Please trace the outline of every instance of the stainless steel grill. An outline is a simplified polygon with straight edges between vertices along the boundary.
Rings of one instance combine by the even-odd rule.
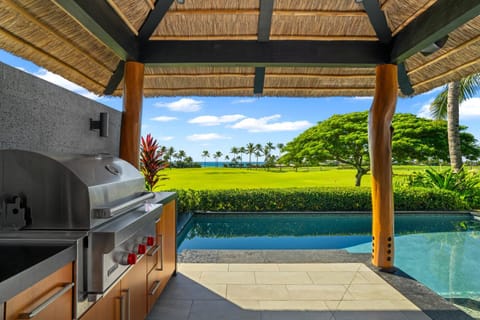
[[[88,235],[81,241],[77,241],[81,246],[77,259],[77,295],[79,303],[104,292],[139,258],[155,243],[155,222],[159,219],[162,212],[162,204],[154,204],[155,194],[144,192],[145,181],[140,172],[128,163],[118,158],[106,154],[90,155],[57,155],[17,150],[0,150],[0,232],[20,232],[24,235],[34,231],[38,237],[38,231],[66,231],[83,230]]]

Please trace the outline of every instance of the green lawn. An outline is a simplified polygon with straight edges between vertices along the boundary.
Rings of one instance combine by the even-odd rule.
[[[355,169],[349,169],[330,167],[303,168],[297,171],[273,169],[269,171],[262,169],[215,168],[175,169],[166,169],[160,172],[165,175],[159,183],[156,190],[184,189],[228,189],[239,188],[243,189],[264,188],[282,188],[305,187],[335,187],[354,186],[355,178]],[[407,175],[416,170],[422,170],[426,167],[402,166],[394,167],[394,179],[400,179],[401,176]],[[362,187],[370,187],[371,179],[370,173],[362,177]]]

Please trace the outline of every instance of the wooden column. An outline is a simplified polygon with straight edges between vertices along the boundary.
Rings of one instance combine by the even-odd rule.
[[[137,168],[139,167],[140,141],[141,129],[141,123],[143,96],[144,68],[144,64],[132,61],[125,62],[124,83],[123,109],[120,144],[120,157],[133,165]]]
[[[398,86],[397,73],[397,65],[386,64],[388,65],[380,65],[376,67],[376,83],[375,94],[369,116],[369,143],[372,178],[372,261],[373,265],[386,270],[393,269],[394,261],[394,213],[392,179],[392,132],[391,123],[396,106]]]

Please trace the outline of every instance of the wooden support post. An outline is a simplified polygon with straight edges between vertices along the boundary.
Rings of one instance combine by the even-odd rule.
[[[123,109],[120,144],[120,157],[133,165],[137,168],[139,167],[140,143],[142,107],[143,99],[144,65],[142,63],[131,61],[125,62],[124,82],[123,105]]]
[[[394,263],[394,213],[392,179],[392,131],[391,124],[396,106],[398,86],[397,73],[397,65],[386,64],[388,65],[380,65],[376,67],[376,83],[375,94],[369,116],[369,143],[372,179],[372,261],[373,265],[385,270],[393,269]]]

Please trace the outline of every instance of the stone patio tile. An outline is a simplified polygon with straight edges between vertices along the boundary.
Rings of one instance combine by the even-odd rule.
[[[318,312],[312,311],[261,311],[261,320],[332,320],[332,313],[328,311],[316,311]]]
[[[229,271],[265,271],[274,272],[279,271],[278,265],[274,263],[266,264],[268,263],[263,263],[253,264],[248,263],[244,264],[229,264]]]
[[[282,271],[357,271],[361,264],[357,263],[293,263],[291,264],[279,264],[279,270]]]
[[[203,285],[197,283],[193,282],[188,284],[169,283],[162,294],[162,298],[169,299],[196,300],[194,299],[215,300],[224,299],[224,296],[218,294],[215,292],[222,292],[224,285],[217,285],[218,287],[217,289],[214,284],[209,285],[211,289],[207,288]]]
[[[349,311],[412,311],[418,311],[419,309],[412,303],[407,300],[367,300],[369,301],[361,300],[342,300],[338,305],[336,310]]]
[[[333,313],[333,319],[338,320],[408,320],[402,312],[388,311],[338,311]]]
[[[261,310],[260,301],[258,300],[248,300],[236,299],[233,301],[229,301],[235,304],[239,307],[246,310]]]
[[[200,278],[200,283],[206,283],[229,284],[254,284],[255,282],[254,272],[240,272],[208,271],[204,271]]]
[[[255,280],[257,284],[312,284],[312,281],[306,272],[283,272],[280,271],[276,272],[255,272]]]
[[[199,300],[195,300],[191,308],[190,313],[188,320],[223,320],[221,319],[230,320],[261,320],[261,313],[256,311],[245,310],[238,306],[228,301],[223,300],[221,301],[204,300],[206,301]],[[169,318],[163,318],[169,320]]]
[[[420,311],[402,311],[402,312],[406,317],[409,320],[431,320],[431,318],[427,316],[427,315]]]
[[[357,272],[349,271],[311,271],[307,273],[315,284],[350,284],[354,278]]]
[[[166,319],[173,320],[187,320],[188,318],[193,301],[191,300],[175,300],[163,299],[163,295],[156,303],[150,313],[146,319],[149,320],[162,320]]]
[[[341,300],[346,292],[346,287],[342,285],[287,285],[286,287],[288,291],[288,296],[290,300]]]
[[[228,264],[206,263],[178,263],[177,267],[179,272],[190,271],[228,271]]]
[[[348,287],[348,292],[352,295],[354,300],[405,300],[406,298],[396,290],[388,284],[384,283],[385,284],[353,284]]]
[[[261,310],[271,310],[282,311],[280,310],[289,311],[328,311],[330,310],[324,300],[260,300],[259,303]]]
[[[285,286],[283,285],[246,285],[228,284],[227,287],[227,298],[232,301],[241,300],[287,300],[289,295]]]
[[[368,271],[359,271],[355,276],[352,282],[352,284],[370,284],[370,283],[374,284],[378,284],[385,283],[385,280],[384,280],[379,276],[372,271]]]

